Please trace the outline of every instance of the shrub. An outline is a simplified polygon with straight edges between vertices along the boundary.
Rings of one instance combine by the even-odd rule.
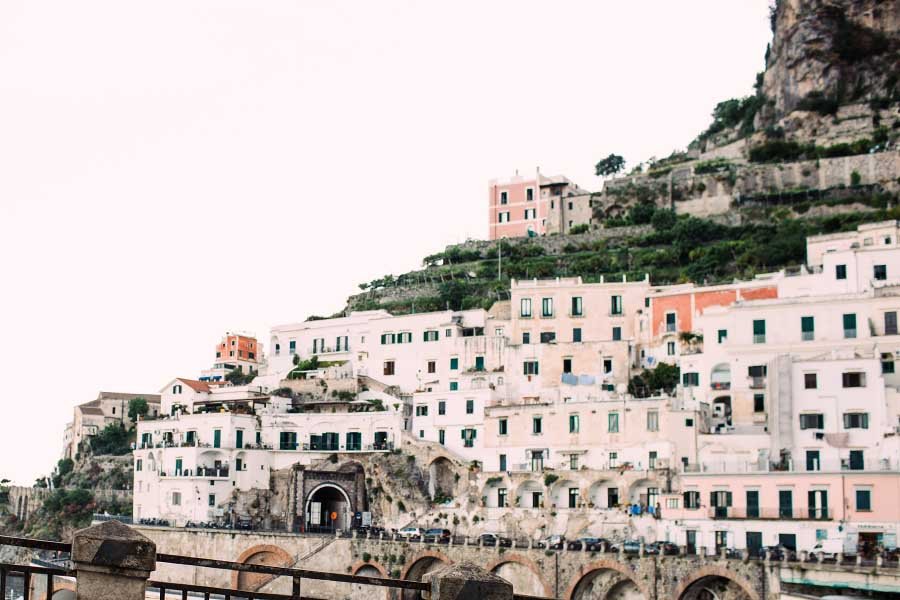
[[[544,483],[547,487],[551,486],[554,482],[558,480],[558,475],[551,473],[548,474],[544,476]]]
[[[861,182],[861,177],[860,173],[855,170],[851,173],[850,179],[851,183],[851,186],[859,186]]]
[[[651,224],[656,231],[665,231],[671,229],[675,224],[677,220],[674,211],[666,209],[660,209],[654,213],[651,219]]]
[[[694,175],[714,173],[729,169],[731,165],[730,161],[724,158],[718,158],[699,162],[694,167]]]
[[[576,235],[586,233],[589,229],[589,224],[577,224],[570,228],[569,234]]]

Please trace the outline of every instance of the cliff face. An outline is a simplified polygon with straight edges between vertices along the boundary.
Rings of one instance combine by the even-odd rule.
[[[900,91],[897,84],[900,77],[900,0],[778,0],[773,16],[774,38],[767,55],[767,64],[760,91],[765,100],[756,117],[755,128],[758,132],[773,127],[781,127],[788,136],[803,141],[833,142],[877,128],[883,118],[896,119]],[[840,124],[847,119],[861,122],[849,128]]]
[[[774,37],[767,59],[767,67],[763,81],[762,92],[771,103],[771,118],[779,120],[795,110],[804,108],[804,99],[819,97],[836,100],[839,104],[890,99],[896,101],[894,94],[898,73],[898,28],[900,24],[900,0],[779,0],[774,15]]]

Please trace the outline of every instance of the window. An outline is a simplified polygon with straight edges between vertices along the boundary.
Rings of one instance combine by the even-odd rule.
[[[281,348],[280,343],[276,343],[275,346],[275,354],[276,356],[280,355],[280,352]]]
[[[676,313],[672,312],[668,312],[665,316],[666,322],[665,326],[666,328],[666,332],[668,333],[677,332],[676,317]]]
[[[173,492],[172,493],[172,498],[171,502],[173,506],[180,506],[181,504],[181,493],[176,491],[175,491]]]
[[[725,329],[719,329],[717,333],[717,340],[720,345],[726,341],[727,341],[727,330]]]
[[[801,339],[804,341],[810,341],[814,340],[814,333],[815,329],[814,322],[814,317],[810,316],[802,316],[801,319]]]
[[[656,451],[650,451],[648,455],[648,468],[652,470],[656,468],[656,465],[658,454]]]
[[[505,454],[500,454],[499,457],[499,470],[502,471],[506,471],[507,469],[507,455]]]
[[[886,265],[874,265],[873,268],[874,279],[883,281],[887,279],[887,270]]]
[[[753,320],[753,343],[758,344],[765,343],[766,339],[766,324],[765,320]]]
[[[621,327],[616,326],[612,328],[612,340],[615,341],[619,341],[622,339],[621,334]]]
[[[383,374],[387,376],[394,375],[395,373],[395,362],[392,360],[384,362],[383,370]]]
[[[581,297],[571,297],[571,316],[583,316],[583,302]]]
[[[581,328],[573,328],[573,330],[572,341],[578,343],[578,342],[582,342],[582,332]]]
[[[432,374],[436,373],[436,361],[432,360],[427,362],[427,373]]]
[[[449,383],[449,390],[452,391],[457,391],[458,389],[458,381],[451,380]]]
[[[498,215],[498,222],[501,223],[508,223],[510,220],[510,212],[506,211],[507,212],[499,212]]]
[[[135,462],[135,471],[139,472],[142,471],[142,459],[137,459]]]
[[[450,370],[458,370],[459,366],[459,361],[458,357],[452,357],[450,360]]]
[[[844,388],[855,388],[866,387],[865,373],[861,372],[846,372],[842,374],[842,383]]]
[[[881,365],[883,374],[893,374],[895,371],[894,353],[881,353]]]
[[[811,429],[824,429],[824,415],[820,413],[799,414],[800,424],[800,430]]]
[[[820,471],[820,452],[817,450],[806,450],[806,471]]]
[[[542,317],[553,317],[553,298],[542,298]]]
[[[835,276],[837,280],[843,280],[847,279],[847,272],[846,265],[841,264],[835,266]]]
[[[564,358],[563,361],[563,373],[567,374],[572,373],[572,359],[570,358]]]
[[[618,452],[608,452],[608,465],[610,469],[614,469],[618,467]]]
[[[682,383],[684,387],[694,387],[699,386],[699,373],[695,372],[687,372],[682,374]]]
[[[453,333],[453,330],[449,328],[445,329],[445,337],[447,338],[452,337]]]
[[[523,361],[523,369],[524,375],[539,375],[539,362],[535,360]]]
[[[522,341],[523,345],[527,345],[530,344],[530,332],[523,332],[522,335]]]
[[[608,415],[608,433],[619,433],[619,414],[616,412],[609,412]]]
[[[219,429],[215,429],[213,432],[213,448],[221,448],[221,435],[222,431]]]
[[[647,412],[647,431],[654,432],[659,431],[659,412],[656,410],[651,410]]]
[[[499,328],[495,328],[495,337],[503,337],[504,335],[504,328],[500,327]]]
[[[540,332],[540,343],[544,344],[548,343],[555,342],[555,332]]]
[[[213,507],[217,506],[216,505],[216,498],[215,494],[209,494],[208,497],[208,506]]]
[[[542,433],[542,416],[534,416],[532,419],[532,433],[537,435]]]
[[[426,405],[419,405],[415,407],[415,412],[416,416],[427,416],[428,414],[428,406]]]
[[[758,518],[760,514],[759,507],[759,490],[747,490],[745,495],[747,515],[748,518]]]
[[[871,490],[867,489],[858,489],[855,490],[856,504],[856,511],[866,512],[871,511]]]
[[[617,507],[619,503],[619,499],[618,488],[608,488],[607,495],[607,506],[611,508],[613,507]]]
[[[844,337],[848,339],[857,338],[856,321],[856,314],[854,313],[843,314],[843,319]]]
[[[817,373],[804,373],[804,389],[817,389]]]
[[[579,418],[579,414],[569,414],[569,433],[578,433],[580,428]]]
[[[682,497],[683,504],[685,509],[698,509],[700,506],[700,492],[691,490],[683,492]]]
[[[506,507],[507,493],[507,488],[498,488],[497,493],[497,506],[501,508]]]
[[[868,413],[844,413],[843,418],[843,424],[845,429],[868,429]]]
[[[292,355],[296,354],[296,341],[294,340],[290,340],[289,343],[289,353]]]
[[[524,214],[524,219],[527,220],[531,220],[536,218],[536,209],[532,208],[533,209],[525,209]]]
[[[579,492],[579,488],[568,488],[568,508],[577,508]]]
[[[897,335],[898,331],[897,320],[897,311],[889,311],[884,313],[884,335]]]
[[[792,490],[787,490],[783,489],[778,491],[779,503],[779,517],[784,518],[792,518],[793,514],[792,499]]]
[[[765,394],[758,393],[753,395],[754,407],[754,412],[759,413],[765,412]]]
[[[498,435],[503,436],[508,435],[508,418],[500,418],[498,421]]]
[[[604,358],[603,361],[603,374],[611,374],[613,370],[613,364],[612,359]]]
[[[474,412],[474,400],[472,399],[467,399],[466,402],[466,414],[473,414]]]
[[[611,298],[611,302],[610,315],[619,315],[623,314],[623,310],[622,297],[619,295],[612,295]]]
[[[475,361],[475,365],[474,367],[476,371],[483,371],[485,370],[484,363],[484,356],[476,356]]]
[[[237,429],[235,433],[236,437],[235,448],[240,449],[244,448],[243,436],[244,432],[242,429]]]
[[[676,353],[676,344],[674,341],[671,341],[667,342],[667,355],[670,356],[674,356]]]
[[[534,199],[534,189],[532,188],[526,188],[526,201],[533,201]]]
[[[445,443],[445,430],[443,429],[439,429],[438,432],[439,444],[444,445]]]
[[[508,203],[508,192],[506,191],[501,191],[500,194],[500,203],[504,205]]]
[[[392,333],[383,333],[380,337],[381,345],[387,345],[396,343],[396,334]]]
[[[685,421],[685,427],[690,428],[694,427],[694,419],[692,418],[686,418]]]
[[[435,330],[424,331],[423,337],[425,342],[431,342],[438,341],[439,337],[439,331]]]
[[[424,438],[424,430],[419,430],[419,438]]]
[[[847,464],[841,466],[844,468],[848,468],[851,470],[861,470],[865,469],[864,454],[863,450],[850,450]]]
[[[569,454],[569,470],[579,470],[579,456],[576,454]]]
[[[438,415],[445,415],[446,413],[446,401],[442,400],[441,399],[438,403]]]
[[[753,366],[748,366],[748,376],[752,378],[762,378],[767,376],[767,365],[755,365]]]
[[[476,429],[461,429],[461,436],[463,441],[464,447],[469,448],[474,447],[474,441],[476,437]]]
[[[530,318],[532,315],[532,302],[531,298],[522,298],[520,301],[520,316],[526,318]]]

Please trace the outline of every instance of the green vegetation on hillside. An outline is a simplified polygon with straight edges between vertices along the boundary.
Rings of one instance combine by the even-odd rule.
[[[354,297],[351,308],[355,310],[383,308],[396,314],[451,309],[489,308],[496,300],[508,299],[509,279],[520,279],[580,276],[585,282],[620,280],[624,274],[631,280],[641,279],[648,273],[654,285],[684,282],[713,283],[751,278],[756,274],[802,264],[805,259],[805,240],[808,235],[853,230],[859,223],[900,218],[900,208],[889,208],[895,199],[890,194],[843,199],[840,204],[858,202],[878,208],[866,213],[844,213],[823,217],[791,219],[791,207],[751,208],[741,211],[754,222],[733,227],[694,217],[677,217],[669,210],[656,208],[651,205],[635,207],[620,224],[650,222],[654,228],[647,233],[600,240],[571,235],[559,254],[549,254],[538,240],[521,239],[502,242],[502,259],[498,278],[498,243],[479,250],[454,247],[425,259],[426,269],[397,276],[388,276],[359,286],[371,293]],[[379,302],[380,294],[395,288],[405,290],[403,297]],[[794,206],[797,213],[809,212],[810,202]]]

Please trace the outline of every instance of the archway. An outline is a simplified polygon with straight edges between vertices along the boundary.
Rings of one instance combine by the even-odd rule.
[[[53,593],[52,600],[76,600],[75,591],[68,589],[63,590],[59,590]]]
[[[570,503],[570,490],[579,490],[574,496],[575,508],[580,500],[580,491],[576,482],[568,479],[564,479],[553,485],[552,498],[552,505],[558,508],[571,508]]]
[[[429,470],[428,491],[432,500],[442,500],[455,498],[456,494],[456,475],[451,461],[445,457],[438,457],[430,463]]]
[[[509,581],[513,586],[514,593],[539,597],[553,597],[552,588],[542,580],[539,569],[535,563],[529,559],[518,554],[512,554],[504,557],[486,567],[489,571]]]
[[[647,590],[632,578],[631,572],[623,565],[613,560],[604,559],[582,567],[581,574],[569,588],[564,597],[568,600],[645,600],[651,597]]]
[[[595,508],[615,508],[610,506],[610,496],[609,489],[616,487],[615,482],[609,479],[600,479],[591,484],[589,488],[588,498]]]
[[[270,545],[257,545],[246,550],[239,556],[236,562],[246,564],[286,567],[293,565],[294,559],[290,554],[278,546]],[[233,571],[232,576],[232,587],[243,591],[257,591],[275,578],[270,574]]]
[[[375,598],[382,600],[386,600],[389,598],[390,588],[378,588],[373,586],[361,584],[352,584],[350,594],[348,597],[351,600],[372,600]],[[385,578],[388,576],[385,569],[376,563],[362,563],[354,566],[351,573],[355,575],[368,577]]]
[[[523,508],[542,508],[544,504],[544,487],[541,482],[533,480],[525,480],[516,490],[516,498],[517,506]]]
[[[716,566],[708,566],[700,569],[682,580],[672,597],[676,600],[720,600],[724,599],[733,600],[760,600],[759,595],[746,580],[736,576],[728,568]]]
[[[315,487],[310,493],[307,498],[305,510],[306,531],[331,531],[349,529],[352,522],[352,504],[348,495],[340,486],[332,483],[324,483]]]
[[[450,559],[439,553],[428,551],[419,554],[410,562],[401,575],[402,579],[418,581],[422,581],[424,575],[451,563]],[[418,600],[422,597],[421,592],[414,590],[403,590],[402,595],[402,600]]]

